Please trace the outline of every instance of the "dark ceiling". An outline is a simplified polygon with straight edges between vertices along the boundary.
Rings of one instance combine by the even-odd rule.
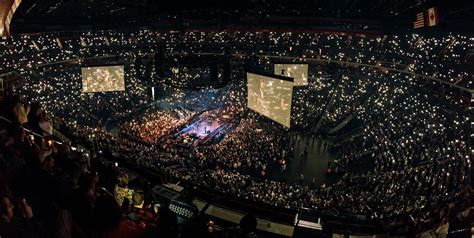
[[[236,0],[232,1],[226,0],[169,0],[165,1],[159,0],[23,0],[14,17],[12,27],[16,32],[31,31],[41,26],[50,29],[63,28],[68,29],[83,25],[114,27],[133,24],[152,25],[162,19],[170,18],[174,19],[185,18],[218,18],[223,16],[239,19],[245,16],[257,16],[261,17],[276,16],[290,16],[375,21],[380,22],[387,26],[398,26],[407,28],[411,27],[416,14],[436,4],[440,12],[440,22],[445,27],[460,29],[465,29],[471,31],[474,27],[474,5],[472,1],[400,0]]]

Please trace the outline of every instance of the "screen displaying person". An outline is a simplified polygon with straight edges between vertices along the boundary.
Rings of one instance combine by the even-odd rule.
[[[125,90],[124,76],[124,65],[120,66],[113,66],[91,67],[87,67],[81,68],[82,76],[82,91],[87,93],[88,92],[102,92],[117,91],[121,91]]]
[[[277,74],[288,77],[294,78],[294,86],[304,86],[308,84],[308,65],[306,64],[275,64],[274,67],[274,73]]]
[[[247,73],[247,87],[248,91],[247,106],[251,109],[289,128],[290,122],[291,105],[293,86],[293,81],[278,78],[278,76],[274,77],[255,74],[251,73]]]

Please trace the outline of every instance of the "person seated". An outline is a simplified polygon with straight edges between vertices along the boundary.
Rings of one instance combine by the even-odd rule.
[[[49,136],[53,135],[53,125],[52,121],[46,113],[47,112],[43,111],[40,113],[38,125],[41,130],[41,134],[45,136]]]
[[[96,192],[97,183],[99,182],[99,174],[95,172],[93,173],[85,174],[80,178],[79,183],[79,187],[73,191],[68,198],[68,200],[64,202],[67,209],[71,214],[75,222],[86,231],[91,227],[92,220],[91,219],[94,215],[94,208],[98,195]]]
[[[46,138],[41,138],[41,145],[40,149],[41,149],[39,156],[39,159],[40,163],[43,163],[44,159],[49,156],[54,154],[57,153],[57,149],[53,140]]]
[[[42,170],[46,173],[52,175],[56,174],[55,173],[54,167],[55,163],[55,161],[53,157],[52,156],[48,156],[43,160],[42,165]]]
[[[123,172],[117,177],[117,181],[114,190],[114,196],[117,201],[118,205],[122,205],[124,201],[124,198],[128,198],[130,202],[132,200],[133,190],[128,188],[128,186],[129,178],[127,174]]]
[[[35,132],[39,134],[42,134],[43,131],[41,129],[39,124],[40,122],[40,117],[43,111],[42,107],[40,103],[41,102],[34,102],[31,104],[31,108],[30,111],[28,115],[28,123],[31,129]]]
[[[154,220],[153,214],[147,210],[145,205],[144,202],[144,195],[142,191],[138,190],[133,193],[132,200],[132,204],[128,218],[135,222],[144,226],[153,223],[153,218]]]
[[[15,158],[23,164],[34,165],[40,165],[39,161],[39,157],[41,152],[40,146],[35,143],[35,139],[34,135],[28,135],[24,129],[20,127],[16,127],[14,130],[14,137],[13,146]]]
[[[0,147],[0,151],[2,151],[2,153],[0,153],[0,157],[2,160],[2,165],[1,165],[3,169],[11,167],[14,163],[19,161],[15,161],[15,137],[16,137],[15,133],[15,129],[11,128],[10,129],[5,131],[5,133],[2,133]]]

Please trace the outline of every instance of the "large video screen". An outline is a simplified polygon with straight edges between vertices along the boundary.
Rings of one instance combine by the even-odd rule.
[[[304,86],[308,84],[308,64],[274,64],[274,74],[279,75],[285,76],[289,77],[294,78],[294,86]]]
[[[267,75],[269,76],[247,72],[247,84],[248,94],[247,107],[281,124],[286,127],[290,127],[291,110],[293,87],[293,79],[276,75]]]
[[[124,65],[119,65],[115,66],[111,66],[89,67],[81,67],[82,79],[82,92],[87,93],[100,92],[123,91],[125,90],[124,75]]]

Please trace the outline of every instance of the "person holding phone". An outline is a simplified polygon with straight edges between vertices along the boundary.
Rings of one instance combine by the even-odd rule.
[[[28,138],[29,138],[29,140],[31,143],[32,144],[36,143],[35,142],[35,138],[33,134],[30,134]]]
[[[23,103],[22,103],[19,95],[16,95],[13,100],[14,104],[13,111],[13,113],[15,116],[16,121],[15,122],[24,127],[28,127],[28,116],[31,106],[29,103],[25,107]]]
[[[117,176],[117,179],[116,184],[114,190],[114,196],[116,200],[119,205],[122,205],[123,202],[126,197],[130,201],[132,200],[133,190],[128,188],[129,177],[128,176],[125,172],[122,172],[121,174]]]
[[[43,163],[44,159],[49,156],[53,154],[57,153],[57,149],[54,145],[54,141],[52,139],[46,138],[41,138],[41,151],[39,157],[41,163]]]

